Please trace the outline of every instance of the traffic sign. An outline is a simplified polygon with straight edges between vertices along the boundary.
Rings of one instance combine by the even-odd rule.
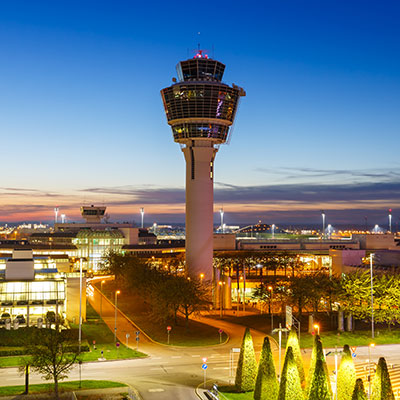
[[[139,336],[140,335],[140,331],[136,331],[136,336]]]
[[[130,336],[130,334],[128,333],[126,333],[126,338],[129,338]]]
[[[357,356],[356,353],[352,353],[352,357],[355,358]]]
[[[120,344],[119,342],[116,342],[116,347],[119,348]]]
[[[136,337],[136,341],[139,342],[140,338],[138,337]]]
[[[221,329],[219,329],[219,333],[222,334],[223,332],[223,330]]]
[[[167,326],[167,331],[171,331],[172,329],[172,327],[171,326]]]
[[[206,357],[202,358],[203,363],[206,364],[208,359],[209,358]]]
[[[353,354],[354,353],[355,353],[357,348],[358,347],[350,347],[350,348]]]
[[[202,367],[203,370],[206,370],[208,368],[207,364],[203,364]]]

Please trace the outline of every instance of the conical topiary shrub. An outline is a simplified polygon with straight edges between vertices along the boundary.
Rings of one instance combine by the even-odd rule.
[[[316,364],[317,357],[317,353],[318,341],[320,341],[320,335],[316,335],[314,336],[312,352],[311,356],[310,365],[306,381],[305,393],[307,398],[308,395],[311,383],[313,377]],[[321,347],[322,349],[322,345],[321,343]]]
[[[331,393],[330,386],[329,377],[324,366],[324,362],[321,358],[317,358],[315,367],[308,394],[308,400],[331,400]]]
[[[356,381],[352,396],[351,400],[367,400],[367,395],[366,395],[362,379],[360,378],[359,377]]]
[[[293,356],[297,366],[301,383],[303,385],[305,382],[305,375],[303,363],[298,337],[295,329],[291,329],[291,330],[289,334],[287,343],[286,348],[286,352],[290,346],[292,348]]]
[[[279,390],[278,400],[304,400],[304,397],[297,365],[294,358],[292,347],[288,347],[286,352],[284,364],[280,383]]]
[[[352,356],[348,345],[344,345],[340,366],[337,372],[338,373],[337,380],[338,400],[351,400],[353,393],[356,381],[356,372]]]
[[[372,385],[372,391],[371,400],[395,400],[394,396],[389,375],[385,358],[381,357],[378,362],[378,364]]]
[[[249,328],[246,328],[243,339],[242,343],[237,367],[235,383],[236,390],[239,392],[253,391],[255,386],[255,381],[257,370],[257,366],[251,333]]]
[[[258,371],[256,381],[254,393],[254,400],[277,400],[278,396],[279,388],[270,344],[269,338],[265,337],[258,367]]]

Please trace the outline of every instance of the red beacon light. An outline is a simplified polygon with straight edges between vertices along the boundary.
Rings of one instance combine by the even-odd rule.
[[[200,50],[200,48],[194,57],[194,59],[200,58],[201,60],[201,58],[208,59],[208,55],[207,54],[203,54],[203,50]]]

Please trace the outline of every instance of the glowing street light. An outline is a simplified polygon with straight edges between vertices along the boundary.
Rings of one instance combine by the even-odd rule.
[[[220,288],[220,318],[222,318],[223,314],[223,282],[221,281],[219,281],[218,284]]]
[[[204,273],[201,273],[200,276],[200,282],[202,285],[204,277]]]
[[[115,303],[114,301],[115,310],[114,333],[114,342],[116,342],[117,338],[117,304],[118,294],[120,294],[120,290],[116,290],[115,293]]]
[[[316,325],[315,323],[314,328],[317,332],[317,335],[320,335],[320,327],[317,323]]]
[[[224,224],[223,222],[224,212],[222,207],[219,211],[220,212],[221,224],[221,232],[224,233]]]
[[[144,228],[144,208],[142,208],[144,207],[140,208],[141,218],[141,228]]]
[[[103,290],[103,285],[105,282],[105,280],[102,280],[101,283],[101,288],[100,303],[100,316],[102,320],[102,306]]]
[[[271,306],[273,293],[273,288],[272,286],[268,286],[268,289],[270,293],[269,304],[269,310],[271,317],[271,332],[273,329],[273,311]]]

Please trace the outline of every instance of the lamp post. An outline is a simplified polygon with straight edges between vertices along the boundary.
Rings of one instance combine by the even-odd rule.
[[[144,228],[144,208],[142,208],[144,207],[140,208],[141,218],[141,228]]]
[[[220,318],[222,318],[223,314],[223,282],[221,281],[218,282],[220,289]]]
[[[325,213],[322,209],[321,213],[322,217],[322,238],[326,237],[325,236]]]
[[[280,382],[281,370],[281,355],[282,337],[282,332],[288,332],[289,329],[285,328],[282,328],[282,326],[280,322],[279,324],[279,328],[273,330],[271,334],[275,334],[277,331],[279,336],[279,342],[278,340],[279,346],[279,354],[278,379]]]
[[[392,233],[392,209],[389,209],[389,216],[388,214],[389,222],[389,232]]]
[[[320,334],[320,327],[317,323],[316,325],[315,323],[314,328],[317,332],[318,337]]]
[[[200,276],[200,283],[203,284],[204,274],[205,273],[201,273]]]
[[[115,313],[114,330],[114,342],[116,342],[117,338],[117,304],[118,294],[120,294],[120,290],[116,290],[115,293],[115,304],[114,302],[115,309]]]
[[[78,349],[79,353],[81,352],[81,348],[82,330],[82,256],[80,259],[80,267],[79,286],[80,287],[79,294],[79,300],[80,298],[79,305],[79,325],[78,344]],[[57,315],[56,318],[58,317]]]
[[[373,253],[371,253],[370,256],[370,270],[371,290],[371,336],[373,340],[374,338],[374,307],[373,288]]]
[[[272,224],[272,239],[274,239],[275,235],[275,224]]]
[[[101,283],[101,288],[100,303],[100,317],[102,320],[102,306],[103,290],[103,285],[105,282],[105,280],[102,280]]]
[[[271,306],[272,306],[273,287],[272,286],[268,286],[268,289],[270,293],[269,304],[269,312],[271,316],[271,332],[273,329],[273,310]]]
[[[220,211],[221,225],[221,232],[224,233],[224,224],[223,222],[224,212],[222,207],[219,211]]]
[[[371,348],[373,348],[375,347],[375,343],[370,343],[368,347],[368,357],[369,355],[368,362],[368,397],[370,400],[371,396]]]

